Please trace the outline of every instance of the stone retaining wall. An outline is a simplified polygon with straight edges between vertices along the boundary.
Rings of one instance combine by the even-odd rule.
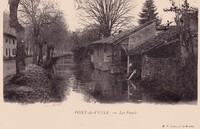
[[[142,71],[141,75],[142,79],[149,78],[147,79],[152,79],[154,78],[159,79],[164,78],[168,80],[176,80],[178,68],[179,67],[179,63],[178,58],[150,58],[145,55],[142,60]]]

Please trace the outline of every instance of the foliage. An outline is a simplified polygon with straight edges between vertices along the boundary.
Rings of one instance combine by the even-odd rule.
[[[155,100],[162,102],[171,102],[190,101],[197,100],[197,82],[196,69],[192,69],[190,66],[186,66],[188,67],[185,67],[178,72],[178,76],[177,79],[171,80],[168,79],[163,76],[159,75],[158,76],[151,79],[145,79],[141,82],[141,86],[144,90],[146,94],[148,94]],[[159,76],[159,80],[158,78]]]
[[[62,46],[66,41],[67,40],[66,37],[68,33],[68,27],[66,23],[65,22],[64,16],[63,13],[59,12],[57,12],[57,17],[55,21],[50,24],[44,24],[41,28],[41,34],[40,39],[43,43],[45,42],[49,44],[49,45],[53,45],[59,49],[60,48],[62,48]],[[51,17],[52,19],[55,17],[48,16]]]
[[[146,0],[146,1],[143,6],[142,11],[139,15],[140,16],[139,23],[139,24],[143,24],[149,21],[156,20],[157,20],[157,24],[160,24],[161,22],[161,21],[158,17],[157,15],[159,14],[155,11],[157,10],[153,0]]]
[[[100,39],[101,38],[101,34],[99,28],[92,26],[88,26],[82,29],[83,30],[76,31],[70,34],[69,35],[70,43],[71,41],[73,45],[73,49],[76,49],[82,47],[86,47],[92,42]]]
[[[87,45],[92,42],[100,39],[101,38],[101,34],[99,28],[94,27],[90,26],[86,27],[85,27],[82,32],[81,37],[81,39],[85,46],[86,45]]]

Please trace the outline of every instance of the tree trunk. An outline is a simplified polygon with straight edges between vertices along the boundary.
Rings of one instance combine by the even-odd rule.
[[[38,61],[38,65],[42,65],[43,61],[43,45],[41,43],[39,46],[39,54]]]
[[[50,60],[51,47],[48,45],[47,45],[46,58],[47,61]]]
[[[25,69],[25,49],[24,38],[25,32],[24,28],[19,22],[17,17],[17,13],[19,2],[21,0],[9,0],[9,4],[10,4],[9,8],[10,12],[10,26],[15,29],[17,38],[17,45],[16,62],[16,75],[20,75]]]
[[[23,38],[24,38],[24,34],[25,34],[24,30],[17,32],[17,46],[16,61],[16,74],[18,75],[22,73],[25,69],[25,56],[26,58],[25,50],[25,46]]]
[[[34,45],[33,48],[34,46],[33,51],[33,64],[37,64],[37,60],[38,52],[38,47],[35,43]]]
[[[38,51],[39,47],[38,38],[38,34],[34,26],[33,34],[34,36],[33,35],[34,43],[34,49],[33,60],[33,64],[36,64],[34,65],[38,64],[38,53],[39,49]]]
[[[53,58],[54,48],[55,47],[52,47],[51,52],[51,60]]]

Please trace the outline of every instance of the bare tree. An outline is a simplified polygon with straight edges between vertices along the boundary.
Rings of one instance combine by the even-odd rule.
[[[36,64],[41,64],[42,62],[42,51],[44,44],[45,43],[39,40],[41,36],[41,31],[42,27],[46,24],[51,24],[57,20],[58,16],[58,11],[59,10],[55,9],[55,4],[50,2],[45,2],[41,0],[21,0],[20,3],[19,10],[17,11],[20,11],[20,21],[24,24],[32,27],[32,34],[34,42],[33,44],[34,48],[33,55],[33,63]],[[39,53],[39,57],[38,55]]]
[[[174,0],[169,0],[173,3],[172,4],[170,8],[165,8],[164,11],[167,12],[176,12],[174,13],[176,14],[175,21],[179,27],[181,27],[182,32],[181,35],[183,41],[182,43],[182,47],[184,47],[191,58],[192,59],[195,61],[194,47],[194,43],[193,38],[195,37],[191,35],[193,35],[190,27],[191,17],[190,19],[189,15],[193,16],[193,22],[195,18],[198,23],[198,8],[197,8],[190,6],[187,0],[184,0],[184,3],[183,3],[180,8],[178,5],[176,5]],[[189,57],[188,59],[190,59]]]
[[[9,3],[10,7],[9,5],[10,15],[10,26],[14,28],[16,32],[17,38],[17,45],[16,62],[16,74],[17,76],[21,74],[25,69],[25,53],[24,36],[25,32],[24,27],[20,24],[18,20],[17,13],[18,7],[20,0],[9,0]]]
[[[46,60],[48,60],[52,58],[55,47],[57,49],[63,49],[63,47],[67,41],[68,27],[66,23],[65,24],[65,20],[63,14],[64,13],[58,12],[58,13],[57,17],[58,16],[56,21],[55,21],[51,24],[45,24],[42,26],[41,33],[41,37],[44,43],[45,41],[47,45],[47,50],[46,54],[47,52]]]
[[[100,31],[104,37],[107,37],[111,35],[111,33],[114,33],[130,24],[132,18],[133,18],[130,13],[133,8],[134,8],[132,5],[131,0],[76,0],[78,4],[78,9],[80,12],[80,18],[88,25],[93,25],[99,28],[101,30]]]

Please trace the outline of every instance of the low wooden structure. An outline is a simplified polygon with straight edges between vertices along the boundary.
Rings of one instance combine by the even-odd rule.
[[[91,61],[94,65],[95,68],[104,71],[109,71],[112,73],[120,73],[125,72],[129,74],[129,67],[130,63],[129,62],[130,58],[128,53],[130,49],[134,48],[153,36],[157,34],[155,27],[156,25],[154,21],[151,21],[147,23],[134,28],[109,37],[104,39],[93,42],[89,45],[92,51],[90,55],[91,57]]]

